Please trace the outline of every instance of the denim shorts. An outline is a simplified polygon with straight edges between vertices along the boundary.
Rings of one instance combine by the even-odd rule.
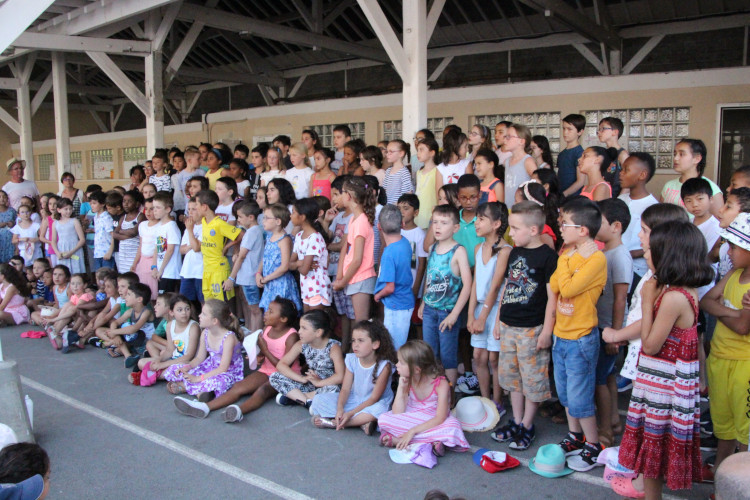
[[[411,324],[410,320],[414,309],[398,310],[394,310],[384,306],[384,325],[392,338],[395,350],[397,350],[406,343],[408,339],[408,335]]]
[[[608,376],[614,372],[615,363],[618,355],[611,355],[606,353],[605,348],[606,344],[602,339],[600,342],[600,347],[596,369],[596,376],[595,385],[606,385]]]
[[[242,290],[246,300],[249,305],[258,305],[261,297],[261,293],[258,287],[254,285],[247,286],[242,286]]]
[[[594,401],[596,369],[599,354],[600,338],[598,328],[593,328],[591,333],[575,340],[568,340],[554,336],[552,352],[554,367],[554,374],[556,387],[560,403],[567,408],[571,416],[575,418],[583,418],[595,416],[595,406]]]
[[[202,289],[202,280],[193,278],[182,278],[180,285],[180,293],[190,300],[199,302],[203,303],[204,299]]]
[[[114,269],[115,267],[115,259],[113,258],[106,260],[102,258],[94,258],[94,266],[93,270],[95,271],[101,268],[105,268]]]
[[[439,331],[439,325],[450,313],[450,311],[442,311],[425,305],[423,311],[423,338],[432,348],[436,356],[442,363],[444,369],[456,369],[458,365],[457,353],[458,349],[458,341],[459,323],[458,319],[451,329]]]

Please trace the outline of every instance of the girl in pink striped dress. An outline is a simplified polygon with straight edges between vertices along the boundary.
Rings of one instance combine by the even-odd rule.
[[[459,451],[467,451],[470,445],[466,440],[459,421],[449,413],[451,397],[449,384],[445,378],[430,346],[422,340],[408,342],[399,349],[396,367],[400,376],[398,389],[394,400],[392,410],[381,415],[378,421],[381,433],[380,445],[403,449],[411,443],[432,443],[434,454],[443,456],[446,447]]]

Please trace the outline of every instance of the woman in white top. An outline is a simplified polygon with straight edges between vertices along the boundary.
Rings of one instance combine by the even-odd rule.
[[[24,172],[26,165],[26,161],[12,157],[7,163],[7,172],[11,179],[1,189],[8,195],[10,207],[17,211],[20,207],[22,198],[26,196],[38,201],[40,193],[35,183],[24,179]]]
[[[461,175],[473,173],[473,169],[470,161],[466,156],[468,148],[468,140],[465,134],[451,131],[443,136],[443,150],[441,154],[442,163],[437,166],[438,170],[443,178],[443,184],[456,184]]]

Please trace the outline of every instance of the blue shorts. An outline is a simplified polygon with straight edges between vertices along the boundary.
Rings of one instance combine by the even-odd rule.
[[[384,306],[384,325],[390,334],[393,341],[394,347],[397,350],[406,343],[408,339],[408,335],[411,324],[410,320],[414,309],[398,310],[394,310]]]
[[[451,329],[439,331],[439,325],[450,313],[450,311],[442,311],[425,305],[423,311],[423,338],[432,348],[436,356],[441,362],[445,369],[456,369],[458,365],[457,353],[458,347],[459,322],[458,319]]]
[[[570,415],[575,418],[583,418],[595,416],[595,406],[594,401],[596,369],[599,354],[600,338],[598,328],[594,328],[590,333],[576,340],[568,340],[554,336],[552,352],[554,367],[554,374],[556,387],[560,403],[568,409]]]
[[[605,348],[606,343],[601,339],[596,369],[596,376],[595,385],[606,385],[608,376],[614,373],[614,368],[617,356],[618,355],[610,355],[606,353]]]
[[[180,293],[190,300],[195,301],[202,303],[204,302],[204,297],[202,291],[202,280],[193,278],[182,278],[180,285]]]
[[[254,285],[250,285],[248,286],[241,286],[244,295],[246,300],[249,305],[258,305],[260,301],[261,297],[261,293],[258,287]]]
[[[102,258],[94,258],[94,266],[93,270],[95,271],[101,268],[115,269],[115,259],[113,258],[106,260]]]

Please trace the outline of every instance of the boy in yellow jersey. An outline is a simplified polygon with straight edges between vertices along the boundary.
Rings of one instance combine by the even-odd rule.
[[[202,290],[205,300],[212,299],[227,301],[234,297],[233,288],[228,291],[223,291],[223,284],[225,280],[230,279],[231,265],[226,256],[227,249],[237,244],[242,240],[243,230],[227,223],[215,215],[215,211],[219,203],[218,195],[213,191],[205,190],[199,192],[196,196],[198,202],[197,213],[202,222],[202,231],[201,252],[203,256],[203,271]]]
[[[599,441],[594,401],[595,389],[595,373],[600,343],[600,335],[598,328],[597,304],[607,280],[607,264],[605,255],[599,251],[593,238],[599,231],[602,221],[601,212],[596,204],[585,198],[575,198],[563,205],[561,212],[562,218],[561,231],[567,250],[559,257],[557,267],[549,282],[551,291],[557,304],[553,332],[554,338],[552,352],[554,364],[554,377],[560,402],[566,408],[569,432],[560,444],[568,458],[568,468],[579,471],[587,471],[597,466],[597,458],[602,448]]]

